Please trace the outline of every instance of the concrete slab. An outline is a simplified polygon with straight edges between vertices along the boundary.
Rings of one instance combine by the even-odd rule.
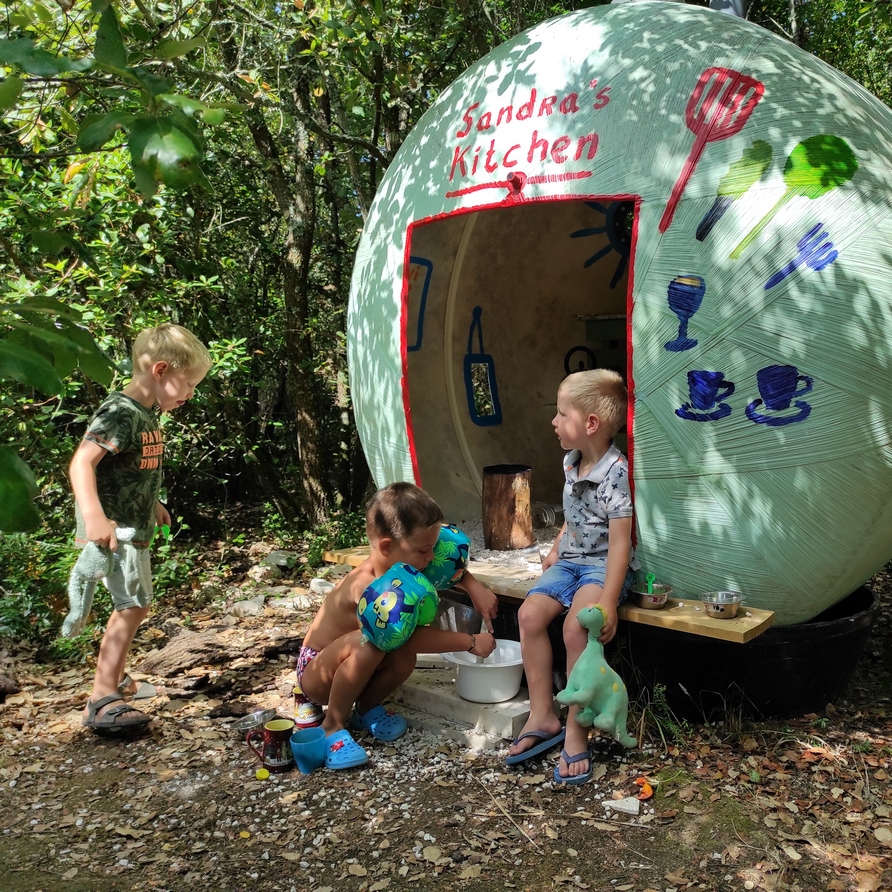
[[[389,707],[397,709],[406,717],[410,729],[421,731],[466,748],[472,754],[492,754],[506,751],[506,741],[500,737],[479,731],[469,725],[451,721],[442,717],[419,711],[400,703],[393,701],[388,703]]]
[[[475,703],[464,700],[456,694],[454,680],[454,668],[417,668],[406,682],[391,698],[394,702],[436,719],[442,719],[470,729],[477,733],[510,741],[519,733],[529,714],[529,702],[526,690],[522,688],[513,700],[490,704]]]

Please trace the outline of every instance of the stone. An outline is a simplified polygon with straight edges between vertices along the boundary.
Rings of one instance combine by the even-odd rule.
[[[264,605],[265,597],[262,595],[258,595],[253,598],[241,600],[233,604],[230,610],[230,614],[239,617],[257,616],[262,612]]]
[[[261,564],[264,566],[277,567],[281,569],[291,569],[298,563],[298,556],[296,553],[280,550],[273,550],[262,559]]]
[[[260,583],[264,583],[278,580],[283,576],[282,571],[278,566],[274,565],[259,564],[251,567],[247,572],[248,577],[255,582]]]
[[[325,595],[334,589],[335,584],[328,580],[320,577],[316,577],[311,580],[309,584],[310,591],[320,595]]]
[[[640,810],[640,803],[638,799],[634,797],[627,797],[619,800],[607,800],[602,803],[605,809],[611,810],[630,815],[637,816]]]

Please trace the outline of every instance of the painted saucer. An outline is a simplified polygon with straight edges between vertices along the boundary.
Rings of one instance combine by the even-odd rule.
[[[729,404],[725,403],[719,403],[718,408],[711,412],[706,413],[693,411],[690,403],[685,403],[679,408],[675,410],[675,414],[682,419],[696,421],[712,421],[720,419],[730,414],[732,410]]]
[[[764,402],[758,398],[747,405],[745,412],[748,419],[756,423],[772,426],[781,426],[801,421],[808,417],[812,407],[808,403],[799,400],[793,401],[793,406],[797,407],[799,411],[792,415],[767,415],[759,413],[757,409]]]

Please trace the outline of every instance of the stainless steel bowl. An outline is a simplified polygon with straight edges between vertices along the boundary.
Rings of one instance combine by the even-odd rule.
[[[743,599],[741,592],[731,591],[717,591],[703,594],[701,598],[706,614],[718,618],[734,618],[737,614]]]
[[[262,727],[268,722],[276,718],[277,714],[276,709],[261,709],[250,713],[237,720],[231,727],[238,738],[243,739],[248,732]]]
[[[437,628],[449,631],[476,634],[481,631],[482,615],[471,606],[460,603],[445,596],[441,595],[439,601],[437,612],[433,625]]]
[[[665,605],[673,589],[670,585],[656,583],[652,585],[652,593],[645,590],[631,590],[632,600],[636,605],[645,609],[657,609],[661,608]]]

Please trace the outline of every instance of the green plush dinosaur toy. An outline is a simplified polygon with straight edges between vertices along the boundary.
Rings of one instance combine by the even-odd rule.
[[[600,607],[595,606],[581,609],[576,618],[588,632],[588,643],[571,670],[566,687],[555,696],[559,702],[580,707],[575,719],[584,727],[593,726],[607,733],[627,748],[634,747],[638,741],[627,732],[628,696],[626,688],[621,678],[605,661],[603,647],[598,637],[604,624],[604,615]]]

